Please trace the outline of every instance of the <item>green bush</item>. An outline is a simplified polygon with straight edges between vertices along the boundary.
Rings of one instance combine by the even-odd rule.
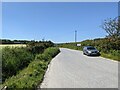
[[[27,68],[24,69],[19,72],[16,76],[12,76],[11,78],[7,79],[3,85],[3,86],[7,86],[7,89],[12,89],[17,90],[18,88],[22,88],[24,90],[28,89],[32,89],[35,90],[38,85],[42,82],[45,72],[47,69],[48,65],[52,58],[53,57],[59,53],[59,51],[60,53],[59,48],[53,47],[49,48],[48,48],[43,52],[45,53],[41,54],[36,55],[36,56],[35,60],[30,63]],[[49,58],[47,57],[49,54]]]
[[[20,70],[27,66],[33,59],[34,58],[32,54],[25,49],[27,48],[20,47],[22,48],[18,47],[13,47],[15,48],[11,47],[13,48],[9,47],[6,47],[2,49],[2,80],[5,81],[5,79],[10,77],[10,76],[14,75]]]
[[[48,61],[55,56],[56,56],[57,53],[58,55],[59,51],[60,53],[59,48],[49,47],[51,48],[47,48],[44,52],[43,54],[36,55],[35,60],[41,60]]]
[[[39,54],[38,56],[37,54],[35,60],[42,60],[47,61],[52,58],[51,57],[49,54]]]
[[[39,54],[43,53],[45,49],[49,47],[54,46],[54,45],[55,44],[50,41],[38,41],[40,42],[34,41],[29,42],[26,46],[27,47],[8,47],[2,48],[2,81],[4,82],[5,80],[13,75],[16,75],[19,71],[20,70],[21,70],[26,67],[27,67],[30,62],[35,59],[36,55]],[[47,57],[49,56],[45,56],[43,57]]]
[[[44,49],[48,48],[49,47],[53,47],[54,45],[55,44],[50,41],[46,41],[40,42],[42,41],[38,42],[29,42],[27,45],[28,50],[32,52],[33,54],[37,54],[45,52],[44,51]]]
[[[59,51],[60,53],[59,48],[49,47],[51,48],[46,49],[44,52],[45,55],[50,55],[53,59],[54,55],[55,57],[57,53],[58,55]]]
[[[39,61],[34,61],[30,63],[28,67],[23,70],[18,74],[16,76],[12,76],[10,79],[6,80],[7,81],[3,84],[5,85],[9,88],[7,89],[14,89],[23,88],[25,90],[25,89],[29,89],[36,88],[36,87],[40,81],[38,80],[42,80],[46,69],[47,64],[45,62]]]
[[[43,52],[45,48],[44,46],[40,44],[41,45],[37,45],[31,46],[33,45],[27,46],[27,50],[31,52],[31,53],[35,55],[40,53],[44,53]]]

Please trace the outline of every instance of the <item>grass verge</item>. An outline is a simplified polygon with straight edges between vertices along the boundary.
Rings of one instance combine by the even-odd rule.
[[[16,76],[12,76],[11,78],[7,79],[3,85],[3,86],[7,86],[7,89],[11,89],[18,90],[20,88],[24,89],[22,90],[30,89],[35,90],[38,84],[40,84],[42,81],[45,73],[47,69],[48,65],[52,59],[54,57],[60,52],[59,49],[60,48],[52,47],[51,48],[47,48],[44,52],[45,53],[41,54],[36,55],[36,56],[35,60],[30,63],[27,68],[24,69],[19,72]]]
[[[115,56],[109,53],[107,53],[107,54],[102,52],[101,55],[102,57],[114,60],[116,61],[120,61],[120,56]]]

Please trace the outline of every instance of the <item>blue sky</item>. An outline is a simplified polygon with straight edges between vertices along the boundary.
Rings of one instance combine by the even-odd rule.
[[[88,39],[92,39],[101,37],[105,37],[106,33],[100,26],[104,20],[104,19],[111,18],[118,16],[118,3],[116,2],[110,2],[112,3],[104,2],[103,3],[97,2],[83,2],[75,3],[71,2],[63,3],[57,3],[53,2],[49,3],[37,2],[35,3],[31,2],[21,3],[23,2],[14,3],[16,2],[7,3],[9,2],[4,2],[2,5],[2,38],[11,39],[39,40],[43,40],[41,39],[45,38],[45,40],[51,40],[54,42],[73,42],[74,40],[74,31],[77,30],[77,41],[80,41]]]

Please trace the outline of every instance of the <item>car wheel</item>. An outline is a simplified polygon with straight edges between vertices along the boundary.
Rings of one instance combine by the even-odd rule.
[[[85,55],[85,52],[82,53]]]

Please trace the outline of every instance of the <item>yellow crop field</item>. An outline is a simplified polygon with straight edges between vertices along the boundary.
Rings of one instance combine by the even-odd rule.
[[[9,47],[26,47],[26,45],[24,44],[2,44],[1,43],[0,48]]]

